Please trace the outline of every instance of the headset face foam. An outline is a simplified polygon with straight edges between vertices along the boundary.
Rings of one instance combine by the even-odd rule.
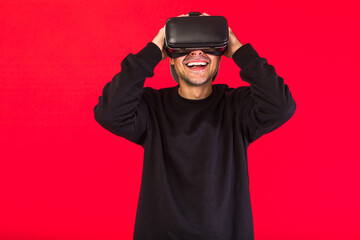
[[[208,48],[202,49],[201,47],[199,48],[193,47],[195,48],[187,49],[181,49],[175,50],[168,48],[166,48],[166,51],[169,57],[171,58],[175,58],[188,55],[191,52],[195,50],[202,50],[205,54],[209,54],[217,56],[219,56],[223,55],[226,48],[227,47],[217,48]]]

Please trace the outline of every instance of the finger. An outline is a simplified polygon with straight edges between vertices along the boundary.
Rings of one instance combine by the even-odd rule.
[[[202,15],[206,16],[210,16],[210,15],[204,12]]]

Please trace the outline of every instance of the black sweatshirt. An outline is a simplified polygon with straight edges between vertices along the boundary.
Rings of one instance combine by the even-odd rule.
[[[273,131],[291,118],[295,111],[296,106],[288,87],[276,73],[274,67],[268,64],[266,59],[260,57],[249,43],[242,46],[233,54],[233,60],[241,68],[240,77],[251,85],[234,89],[222,84],[213,84],[213,90],[210,96],[201,100],[191,100],[181,97],[178,93],[178,86],[157,90],[143,86],[146,78],[152,77],[154,68],[161,61],[161,50],[151,42],[137,54],[130,54],[122,61],[121,72],[115,75],[111,82],[107,83],[94,110],[96,121],[107,130],[144,147],[144,155],[142,179],[134,232],[134,240],[246,240],[254,239],[253,221],[249,189],[249,181],[247,159],[247,146],[264,134]]]

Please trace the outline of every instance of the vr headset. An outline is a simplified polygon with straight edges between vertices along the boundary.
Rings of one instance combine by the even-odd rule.
[[[200,16],[201,12],[190,12],[188,17],[176,17],[168,19],[165,25],[165,48],[169,57],[174,58],[186,55],[195,50],[201,50],[207,54],[212,54],[220,57],[224,52],[228,43],[228,36],[229,36],[227,20],[221,16]]]

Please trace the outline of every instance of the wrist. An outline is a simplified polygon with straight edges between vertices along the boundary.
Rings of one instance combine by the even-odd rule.
[[[153,40],[152,43],[154,43],[160,50],[161,52],[163,48],[163,47],[164,46],[157,41]]]
[[[227,57],[232,58],[235,52],[240,49],[243,45],[239,42],[238,43],[229,45],[224,54]]]
[[[232,48],[231,55],[231,59],[233,55],[237,50],[241,49],[239,48],[243,46],[239,41],[239,43],[233,46]]]

